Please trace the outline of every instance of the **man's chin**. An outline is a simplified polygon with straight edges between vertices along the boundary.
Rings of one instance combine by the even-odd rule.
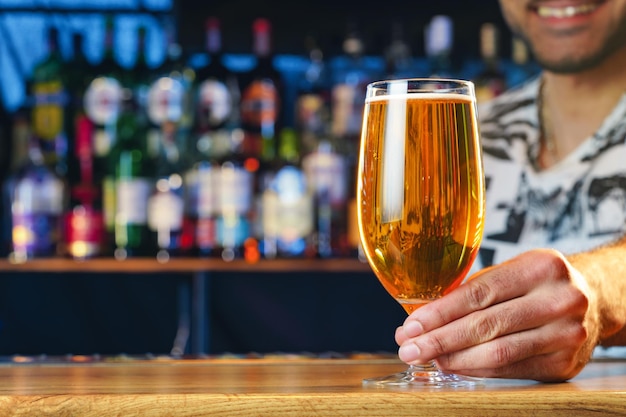
[[[590,70],[601,65],[606,58],[605,56],[572,57],[571,55],[566,57],[560,58],[552,56],[548,57],[535,56],[536,62],[545,70],[553,73],[565,75],[572,74],[576,74]]]

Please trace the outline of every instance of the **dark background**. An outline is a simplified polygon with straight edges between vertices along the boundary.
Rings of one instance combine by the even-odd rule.
[[[207,287],[209,353],[245,353],[302,352],[320,353],[333,352],[395,352],[394,331],[406,315],[398,304],[389,296],[371,273],[295,273],[287,272],[260,274],[215,273],[211,275]],[[179,283],[191,277],[181,274],[13,274],[0,274],[0,355],[131,354],[168,354],[173,346],[177,325]]]
[[[390,39],[392,22],[398,22],[403,25],[406,38],[417,56],[423,56],[423,27],[435,14],[446,14],[452,17],[455,25],[455,52],[460,56],[477,57],[479,25],[485,22],[493,22],[505,28],[497,0],[483,0],[479,1],[453,0],[426,1],[422,0],[384,0],[380,2],[369,2],[349,0],[326,0],[304,1],[268,0],[261,1],[237,0],[206,2],[195,0],[177,0],[174,6],[174,12],[179,23],[179,38],[185,46],[202,49],[204,20],[207,16],[215,16],[223,20],[223,39],[225,49],[233,52],[246,53],[251,49],[251,23],[257,17],[267,17],[273,22],[275,52],[280,53],[297,54],[303,52],[305,36],[310,35],[316,37],[330,57],[340,53],[342,41],[348,25],[355,25],[364,37],[366,45],[366,54],[380,54]],[[508,46],[506,39],[502,43],[505,57]]]

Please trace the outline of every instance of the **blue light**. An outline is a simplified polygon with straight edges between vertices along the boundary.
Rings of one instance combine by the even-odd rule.
[[[137,29],[141,26],[146,27],[146,59],[150,67],[155,67],[165,60],[164,35],[163,27],[158,16],[149,13],[131,12],[141,6],[155,10],[171,7],[172,0],[58,0],[52,1],[0,0],[0,7],[18,7],[25,9],[31,7],[77,8],[94,9],[94,13],[48,12],[29,11],[17,12],[6,12],[0,16],[0,97],[7,109],[13,111],[23,104],[27,95],[26,82],[31,76],[33,68],[47,56],[47,28],[54,25],[59,31],[59,42],[62,55],[68,60],[73,56],[72,43],[72,33],[81,33],[84,37],[84,54],[89,62],[97,63],[102,59],[104,38],[104,8],[128,8],[128,13],[116,14],[115,19],[114,51],[117,61],[126,68],[132,67],[136,61],[137,51]]]
[[[33,9],[38,8],[43,9],[47,8],[64,9],[70,10],[75,9],[88,9],[95,10],[118,9],[138,10],[142,7],[148,10],[155,11],[169,11],[172,7],[172,0],[0,0],[0,7],[7,8]]]

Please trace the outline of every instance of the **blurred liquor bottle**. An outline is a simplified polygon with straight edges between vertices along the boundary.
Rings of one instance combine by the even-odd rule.
[[[10,157],[8,167],[10,173],[14,173],[27,163],[29,156],[30,143],[32,134],[32,125],[30,117],[31,115],[30,111],[27,107],[23,106],[14,111],[11,117],[10,124],[10,138],[11,146],[7,149],[10,149]]]
[[[282,121],[284,82],[281,73],[274,67],[274,54],[272,48],[271,29],[272,29],[270,21],[264,18],[259,18],[254,21],[252,26],[253,42],[252,51],[257,63],[249,72],[242,74],[241,117],[242,126],[244,133],[243,152],[248,155],[270,161],[276,156],[276,136],[280,130]]]
[[[136,31],[136,60],[131,67],[122,69],[120,73],[121,97],[117,119],[114,145],[107,159],[103,190],[105,229],[107,235],[112,238],[114,256],[120,260],[130,256],[149,256],[152,252],[147,225],[147,200],[150,193],[160,142],[159,127],[150,122],[148,102],[151,85],[155,77],[146,59],[146,28],[140,25]]]
[[[136,33],[137,53],[135,62],[131,68],[127,68],[123,76],[123,86],[131,91],[137,106],[138,117],[142,119],[141,123],[146,123],[148,128],[146,139],[146,157],[155,161],[159,155],[161,143],[161,137],[159,119],[165,117],[168,111],[179,112],[183,110],[179,102],[182,98],[183,90],[181,80],[176,80],[175,85],[162,87],[159,83],[161,74],[148,64],[146,53],[147,47],[147,29],[143,26],[138,26]],[[157,96],[164,92],[164,97]],[[174,100],[169,101],[170,97]]]
[[[112,217],[114,221],[114,237],[115,249],[114,254],[117,259],[124,259],[131,256],[150,256],[153,252],[147,222],[147,202],[152,189],[152,180],[154,176],[154,170],[153,159],[148,155],[146,140],[148,128],[146,119],[140,110],[139,98],[134,96],[132,89],[125,89],[119,116],[117,121],[116,142],[110,154],[110,165],[113,176],[115,204],[115,209]]]
[[[12,243],[12,250],[10,257],[13,262],[24,262],[32,258],[54,256],[60,254],[62,234],[62,217],[66,207],[66,186],[62,178],[49,166],[45,162],[43,153],[41,149],[41,143],[36,136],[31,135],[25,138],[28,142],[28,156],[10,180]]]
[[[175,24],[171,19],[165,19],[163,26],[166,48],[166,56],[162,64],[152,71],[159,76],[175,80],[182,86],[182,93],[181,116],[177,124],[177,134],[176,141],[179,147],[184,151],[187,144],[185,141],[188,137],[192,128],[194,114],[193,89],[192,89],[196,74],[194,70],[187,62],[188,58],[182,45],[178,40]]]
[[[338,192],[330,196],[319,195],[320,209],[325,210],[324,205],[329,204],[331,208],[330,239],[330,244],[332,256],[348,256],[357,242],[350,242],[348,235],[348,224],[357,222],[355,209],[356,195],[356,170],[366,88],[369,83],[381,78],[383,74],[380,70],[368,65],[365,55],[365,47],[364,40],[354,24],[349,24],[346,36],[343,43],[343,55],[335,58],[334,62],[332,94],[332,115],[330,137],[334,151],[344,156],[346,184],[336,185],[336,190],[342,189],[345,194],[340,197]],[[328,156],[328,150],[324,150],[318,155],[323,158]],[[328,144],[320,144],[320,148],[324,149]],[[320,241],[320,249],[325,243]],[[338,169],[334,165],[330,169]],[[322,256],[330,256],[327,252]],[[322,219],[327,215],[322,213]],[[325,231],[321,236],[325,237]]]
[[[385,79],[394,79],[416,77],[415,69],[416,70],[413,60],[411,48],[406,39],[402,23],[395,20],[392,24],[390,41],[384,51],[383,57],[385,61]]]
[[[67,81],[64,75],[66,68],[59,46],[59,30],[52,25],[47,32],[48,51],[47,56],[34,67],[30,85],[31,91],[32,109],[31,122],[33,126],[33,133],[40,142],[40,150],[44,163],[53,169],[61,176],[65,176],[67,171],[67,146],[65,109],[68,100]]]
[[[95,63],[93,69],[93,77],[95,78],[101,76],[110,76],[119,80],[122,75],[123,69],[119,64],[116,58],[116,52],[115,48],[116,42],[116,35],[115,16],[112,14],[107,14],[101,19],[103,33],[102,44],[102,56],[99,62]]]
[[[278,159],[272,174],[268,177],[268,181],[262,197],[263,215],[263,235],[261,251],[264,258],[291,258],[311,256],[315,253],[310,247],[314,224],[312,190],[308,187],[305,175],[300,165],[300,156],[298,138],[295,129],[285,128],[281,132],[279,138]]]
[[[101,190],[94,182],[93,147],[92,139],[93,135],[93,123],[83,114],[79,114],[75,119],[75,143],[74,153],[78,162],[78,181],[69,185],[70,192],[69,210],[66,214],[64,223],[65,231],[64,238],[65,248],[63,252],[76,259],[82,259],[91,258],[102,254],[105,241],[104,230],[104,222],[102,210],[102,195]]]
[[[311,152],[317,147],[319,141],[328,131],[331,118],[331,73],[325,59],[323,51],[314,37],[308,36],[305,40],[305,45],[308,52],[308,64],[303,75],[298,83],[294,108],[295,127],[300,138],[301,149],[304,154]]]
[[[347,248],[346,236],[347,228],[346,224],[349,180],[348,166],[345,155],[339,151],[335,139],[327,137],[320,140],[316,149],[303,157],[302,166],[310,192],[313,197],[313,209],[314,225],[310,244],[316,257],[327,258],[343,256],[347,254]]]
[[[123,93],[122,78],[124,71],[115,58],[114,44],[115,34],[113,15],[107,15],[104,19],[104,32],[103,55],[101,61],[94,66],[92,72],[93,77],[88,86],[83,99],[84,111],[93,126],[91,136],[91,146],[93,157],[93,184],[101,190],[102,209],[105,228],[104,242],[101,250],[103,254],[112,255],[114,247],[115,184],[114,179],[114,168],[110,164],[110,153],[116,143],[117,125]]]
[[[165,24],[165,40],[167,47],[167,56],[164,62],[152,72],[157,75],[155,80],[150,84],[147,97],[146,109],[149,122],[148,145],[149,158],[156,160],[156,176],[152,194],[148,203],[148,226],[153,236],[152,245],[157,251],[157,259],[164,262],[171,257],[189,253],[193,239],[193,231],[184,215],[184,187],[183,178],[186,161],[186,143],[191,127],[192,118],[191,89],[195,73],[185,63],[181,46],[177,42],[173,25]]]
[[[161,125],[161,134],[162,142],[157,163],[154,185],[147,206],[147,220],[152,238],[151,246],[156,248],[156,258],[161,262],[165,262],[173,256],[181,256],[190,252],[193,242],[193,235],[190,230],[192,225],[187,223],[184,214],[184,188],[183,175],[185,168],[185,159],[179,148],[176,138],[177,122],[172,120],[166,120]]]
[[[68,140],[67,177],[68,185],[71,187],[81,182],[81,162],[77,151],[79,147],[77,143],[78,128],[78,124],[87,117],[83,103],[85,94],[93,78],[93,67],[87,59],[84,53],[84,39],[81,33],[76,32],[72,34],[72,56],[66,63],[67,93],[68,98],[65,110],[65,124]],[[87,138],[91,142],[92,138]]]
[[[174,23],[167,19],[163,23],[163,43],[166,48],[166,56],[161,64],[153,68],[148,67],[145,54],[146,42],[146,35],[144,27],[138,30],[139,47],[142,52],[138,57],[135,68],[131,71],[135,75],[132,88],[141,89],[139,95],[145,102],[145,108],[150,127],[148,137],[148,150],[151,157],[157,159],[161,153],[160,148],[163,144],[161,124],[166,121],[173,121],[176,125],[176,136],[175,140],[179,148],[184,151],[186,141],[191,129],[193,117],[192,100],[192,85],[195,75],[193,69],[186,64],[183,48],[177,41]]]
[[[28,160],[28,151],[31,134],[30,111],[25,105],[14,111],[12,114],[5,113],[2,128],[4,143],[0,155],[3,160],[2,168],[5,175],[2,184],[2,198],[1,203],[2,217],[0,227],[1,255],[5,257],[12,249],[12,218],[11,205],[13,197],[13,192],[19,169],[26,165]]]
[[[346,150],[349,158],[356,158],[361,129],[363,108],[367,84],[382,76],[378,70],[368,64],[365,58],[365,43],[355,24],[350,23],[342,45],[343,54],[333,60],[332,90],[331,109],[332,107],[331,135],[345,141]]]
[[[274,55],[272,47],[271,28],[271,22],[264,18],[256,18],[252,24],[253,45],[252,50],[257,63],[251,70],[242,76],[241,119],[243,134],[243,140],[240,149],[246,160],[243,168],[249,170],[253,176],[254,183],[253,194],[254,201],[250,219],[249,230],[243,255],[251,260],[256,260],[259,256],[258,243],[262,237],[262,192],[265,188],[272,165],[276,157],[277,145],[277,136],[281,129],[283,121],[284,101],[284,81],[281,73],[274,67]],[[258,246],[255,250],[255,241]]]
[[[240,122],[239,113],[240,98],[241,94],[240,87],[240,81],[237,74],[223,64],[223,48],[221,24],[220,20],[214,17],[208,17],[205,22],[205,50],[209,63],[196,69],[195,73],[194,94],[195,103],[194,124],[194,137],[208,139],[204,145],[213,148],[212,153],[224,154],[228,152],[232,145],[228,133],[218,139],[213,135],[218,132],[224,133],[239,127]]]
[[[425,52],[429,65],[428,74],[433,77],[444,77],[453,78],[458,76],[458,71],[455,67],[452,60],[452,56],[454,44],[454,24],[450,16],[444,15],[435,15],[425,27],[424,39],[425,43]]]
[[[480,29],[480,51],[482,63],[481,69],[473,79],[475,85],[477,102],[480,103],[485,102],[501,94],[506,88],[507,84],[506,75],[501,66],[501,58],[499,52],[499,31],[495,24],[491,23],[483,23]]]
[[[255,164],[250,158],[241,159],[241,153],[235,153],[221,164],[216,180],[218,187],[218,212],[216,226],[216,246],[220,257],[226,261],[231,261],[237,258],[242,258],[250,262],[256,262],[260,257],[258,239],[253,235],[252,228],[254,212],[254,173],[257,167],[249,167]]]
[[[93,134],[93,124],[86,114],[84,104],[84,98],[87,90],[94,77],[93,67],[87,59],[84,52],[84,36],[76,31],[72,36],[72,55],[67,61],[66,67],[68,100],[65,109],[65,123],[68,142],[67,165],[67,183],[70,190],[84,182],[85,152],[89,150],[90,177],[89,182],[95,186],[93,175],[93,137],[79,139],[79,135],[86,133]],[[98,197],[99,202],[103,199]],[[78,144],[79,140],[83,142]]]
[[[186,188],[185,207],[186,215],[194,225],[194,241],[195,253],[200,256],[217,256],[217,222],[219,210],[219,182],[220,164],[231,156],[237,146],[237,141],[241,141],[242,133],[239,124],[239,102],[240,96],[239,81],[236,74],[228,69],[223,63],[223,52],[220,20],[214,17],[208,17],[205,23],[205,51],[209,59],[208,64],[197,69],[193,88],[194,106],[194,125],[192,130],[190,151],[192,163],[185,176]]]

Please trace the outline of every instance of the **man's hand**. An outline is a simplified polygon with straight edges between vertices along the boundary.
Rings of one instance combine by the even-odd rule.
[[[424,306],[412,313],[396,331],[395,337],[399,347],[399,358],[405,362],[416,364],[435,359],[442,369],[469,376],[532,379],[540,381],[561,381],[569,379],[579,373],[588,361],[599,337],[599,322],[596,296],[576,269],[558,252],[551,250],[532,250],[505,263],[483,270],[449,294]]]

